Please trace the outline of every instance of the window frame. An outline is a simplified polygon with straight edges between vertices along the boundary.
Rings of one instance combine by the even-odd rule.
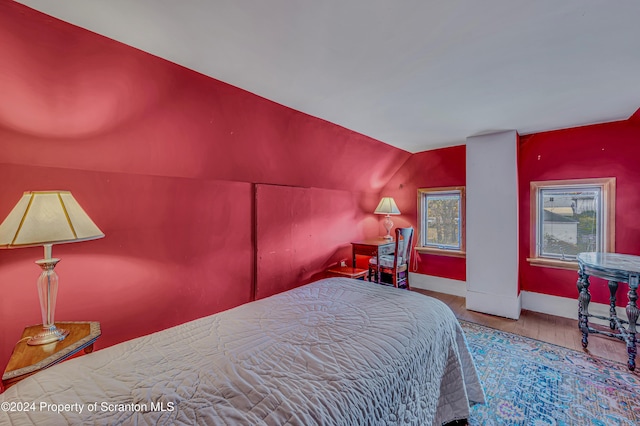
[[[466,213],[465,186],[455,186],[451,187],[421,188],[417,189],[418,222],[418,241],[415,250],[420,253],[431,254],[455,257],[466,257]],[[438,247],[431,245],[426,245],[426,218],[423,216],[427,214],[426,207],[426,200],[429,196],[438,195],[448,195],[453,194],[459,195],[460,201],[458,216],[459,216],[459,232],[460,248],[454,248]]]
[[[577,260],[560,259],[551,257],[544,257],[539,255],[538,246],[538,240],[540,228],[539,217],[541,199],[540,195],[543,189],[584,189],[598,187],[601,192],[601,224],[603,252],[615,252],[615,195],[616,179],[612,177],[602,178],[574,179],[539,181],[530,181],[530,251],[527,260],[531,265],[573,270],[578,270],[578,264]]]

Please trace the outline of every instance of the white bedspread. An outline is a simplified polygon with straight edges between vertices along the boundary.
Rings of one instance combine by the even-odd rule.
[[[451,310],[440,301],[417,293],[350,279],[333,278],[316,282],[284,293],[101,350],[54,366],[16,384],[1,395],[0,419],[2,425],[46,424],[229,425],[383,425],[404,424],[419,425],[440,424],[469,416],[469,402],[484,402],[484,395],[462,331]],[[3,408],[17,408],[20,402],[23,412],[8,411]]]

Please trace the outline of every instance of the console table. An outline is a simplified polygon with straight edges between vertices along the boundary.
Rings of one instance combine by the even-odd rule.
[[[578,306],[579,327],[582,333],[582,345],[585,349],[588,344],[588,337],[589,333],[603,334],[626,342],[628,357],[628,368],[633,371],[636,365],[635,361],[637,349],[636,323],[640,312],[636,303],[640,272],[640,256],[611,253],[588,252],[577,255],[579,266],[577,286],[579,291]],[[588,308],[591,298],[589,290],[590,283],[589,279],[590,275],[608,280],[610,295],[609,317],[589,314]],[[627,320],[618,317],[616,311],[616,295],[619,282],[629,283],[628,300],[626,308]],[[593,317],[608,321],[610,329],[618,332],[610,332],[599,330],[589,327],[588,318]]]

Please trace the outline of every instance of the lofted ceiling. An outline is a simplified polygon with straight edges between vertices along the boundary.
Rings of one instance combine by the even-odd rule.
[[[640,107],[640,1],[634,0],[440,0],[182,0],[18,0],[25,5],[295,109],[316,116],[410,152],[415,152],[464,143],[467,136],[514,128],[521,134],[626,119]]]

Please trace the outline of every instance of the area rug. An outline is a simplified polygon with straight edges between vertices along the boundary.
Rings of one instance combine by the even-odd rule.
[[[473,405],[469,425],[607,425],[640,425],[640,375],[628,371],[626,365],[594,357],[581,352],[460,320],[486,394],[486,404]],[[620,350],[626,350],[622,341]]]

